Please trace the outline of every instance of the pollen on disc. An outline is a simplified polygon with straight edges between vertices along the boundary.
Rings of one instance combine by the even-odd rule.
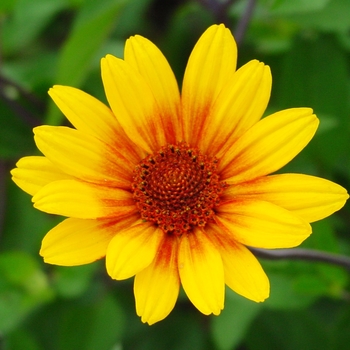
[[[199,150],[182,142],[175,145],[168,145],[161,148],[158,152],[148,156],[135,167],[132,186],[133,196],[143,220],[156,223],[163,231],[179,235],[187,232],[195,226],[203,227],[214,215],[213,208],[219,204],[221,194],[226,184],[220,180],[216,171],[217,167],[217,159],[202,154]]]

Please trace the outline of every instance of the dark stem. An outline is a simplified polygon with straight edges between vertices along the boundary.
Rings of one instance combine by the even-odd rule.
[[[238,0],[228,0],[224,1],[216,0],[198,0],[198,2],[202,4],[202,6],[206,8],[214,15],[216,23],[222,23],[226,25],[228,27],[230,27],[229,19],[227,13],[228,15],[228,8],[236,2]]]
[[[345,256],[326,252],[315,250],[298,248],[300,249],[281,249],[269,250],[254,248],[249,248],[253,254],[259,257],[272,260],[282,260],[286,259],[293,260],[301,260],[322,262],[337,265],[344,268],[350,270],[350,258]]]
[[[256,3],[256,0],[248,0],[247,6],[243,15],[240,19],[237,25],[235,32],[235,39],[237,43],[239,46],[242,42],[247,29],[250,21],[253,14]]]

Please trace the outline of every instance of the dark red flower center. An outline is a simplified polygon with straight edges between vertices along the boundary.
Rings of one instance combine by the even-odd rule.
[[[219,179],[217,172],[217,159],[202,154],[198,149],[190,147],[186,143],[182,142],[175,145],[168,145],[163,147],[156,153],[148,156],[135,167],[132,187],[134,199],[143,220],[155,222],[163,231],[179,235],[187,232],[195,226],[204,226],[214,215],[214,207],[219,204],[221,194],[226,184]]]

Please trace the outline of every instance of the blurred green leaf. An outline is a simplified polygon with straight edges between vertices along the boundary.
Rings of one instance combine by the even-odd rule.
[[[289,22],[297,26],[301,29],[327,32],[346,33],[350,27],[350,18],[348,15],[350,8],[350,2],[347,0],[296,0],[292,1],[288,0],[276,0],[271,2],[270,0],[260,0],[256,9],[255,14],[256,19],[263,22],[267,22],[273,25],[281,22],[285,24]],[[241,1],[238,5],[233,7],[233,13],[242,17],[245,9],[245,1]]]
[[[4,62],[3,71],[6,75],[14,81],[19,83],[24,88],[26,88],[30,91],[34,91],[35,88],[43,86],[45,93],[47,90],[53,80],[54,69],[57,64],[57,55],[52,52],[42,52],[39,57],[35,55],[30,57],[22,56],[20,59]],[[45,100],[47,99],[47,95],[45,94]]]
[[[57,341],[57,350],[109,350],[116,346],[120,340],[124,327],[124,316],[117,300],[110,295],[103,295],[101,298],[90,302],[69,304],[70,306],[63,309],[61,315],[61,322],[59,326],[59,335]]]
[[[279,106],[310,106],[318,113],[333,117],[341,123],[342,118],[346,117],[342,114],[347,111],[348,103],[348,98],[347,63],[345,54],[340,48],[333,36],[308,36],[296,38],[290,52],[284,57],[282,75],[278,77],[276,91],[276,98],[279,102]]]
[[[308,147],[308,151],[312,151],[315,159],[322,162],[330,168],[350,168],[349,162],[345,162],[350,145],[350,140],[348,136],[348,131],[350,127],[349,110],[348,64],[346,56],[333,36],[326,35],[307,38],[297,38],[291,50],[285,57],[281,74],[276,79],[274,90],[276,94],[274,100],[278,102],[279,107],[312,107],[320,119],[321,126],[323,122],[322,117],[326,116],[325,124],[331,126],[320,131]]]
[[[259,315],[255,321],[246,339],[249,350],[268,350],[275,349],[292,350],[301,349],[310,350],[331,349],[329,336],[330,330],[324,322],[316,315],[310,312],[292,311],[287,312],[267,311]]]
[[[60,296],[67,298],[74,298],[80,296],[88,289],[91,282],[92,277],[99,265],[95,263],[96,264],[91,264],[80,266],[65,267],[57,266],[54,269],[53,277],[54,281],[54,286]]]
[[[310,274],[305,274],[298,277],[293,285],[293,286],[296,290],[302,294],[307,295],[320,296],[329,294],[329,283],[323,279],[319,278],[321,277],[316,275]]]
[[[264,303],[263,306],[270,309],[285,310],[298,309],[302,309],[308,306],[316,299],[315,295],[306,294],[302,294],[296,290],[294,283],[295,283],[295,278],[282,273],[268,273],[269,278],[271,287],[270,296]]]
[[[7,192],[6,218],[1,245],[1,249],[18,250],[29,252],[37,256],[40,248],[42,238],[53,226],[61,220],[59,217],[53,216],[34,209],[29,195],[21,190],[10,180],[8,181]]]
[[[14,7],[15,7],[18,0],[2,0],[0,3],[0,14],[1,16],[1,12],[8,12],[12,11]]]
[[[186,65],[190,54],[195,43],[206,28],[211,24],[213,19],[211,14],[206,11],[204,7],[200,6],[199,2],[190,2],[185,2],[178,7],[172,16],[166,33],[161,44],[162,51],[167,58],[177,78],[180,87],[181,85]]]
[[[86,77],[93,58],[112,29],[118,15],[126,0],[95,0],[84,4],[78,16],[74,27],[62,50],[58,64],[58,70],[55,83],[79,87]],[[60,124],[63,118],[56,106],[51,103],[45,124],[54,125]]]
[[[31,333],[21,328],[19,328],[9,334],[8,335],[6,339],[5,345],[3,350],[45,350],[38,343],[34,337]]]
[[[178,350],[188,349],[195,350],[211,350],[213,349],[208,332],[203,330],[203,323],[207,325],[209,320],[196,309],[189,304],[184,304],[180,305],[178,304],[167,318],[151,326],[141,323],[139,318],[135,315],[130,316],[128,326],[125,330],[123,345],[124,349],[141,350],[153,350],[157,349]]]
[[[93,331],[90,336],[88,341],[87,350],[104,349],[111,349],[119,343],[124,330],[124,315],[117,301],[110,295],[105,295],[95,307],[94,324]],[[61,349],[66,350],[66,346]]]
[[[275,0],[271,6],[272,13],[285,14],[299,14],[307,12],[312,12],[316,11],[321,10],[331,1],[329,0],[292,0],[294,1],[286,0]]]
[[[313,233],[310,237],[304,244],[304,246],[323,251],[339,254],[341,254],[340,245],[337,239],[334,226],[335,220],[328,218],[312,224],[313,229]],[[328,294],[340,297],[349,280],[349,274],[345,269],[337,266],[333,266],[325,263],[315,263],[316,270],[314,276],[315,279],[316,277],[326,285],[328,289]]]
[[[13,329],[33,310],[40,305],[47,302],[53,296],[52,291],[49,287],[46,277],[43,273],[34,259],[28,254],[21,252],[7,252],[0,255],[0,332],[7,333]]]
[[[16,0],[13,5],[11,16],[4,23],[2,31],[2,42],[4,55],[9,55],[29,45],[42,31],[56,13],[64,8],[66,4],[66,0]]]
[[[41,273],[37,274],[39,269],[37,262],[33,259],[29,255],[22,252],[9,252],[3,253],[0,257],[0,266],[1,276],[5,278],[11,284],[23,287],[27,289],[34,289],[31,291],[36,292],[33,290],[37,288],[40,290],[44,286],[46,286],[46,280],[42,278]],[[34,280],[38,283],[33,284]]]
[[[119,38],[123,38],[127,36],[137,34],[141,34],[140,30],[146,26],[145,29],[149,29],[149,23],[145,23],[145,15],[151,4],[153,0],[128,0],[125,4],[121,11],[120,16],[118,19],[117,34]]]
[[[33,149],[34,147],[33,136],[31,128],[24,124],[20,117],[15,116],[12,110],[2,102],[0,105],[0,158],[5,159],[10,159],[17,158],[25,152]],[[20,104],[19,99],[15,90],[11,89],[7,90],[9,102],[12,106]]]
[[[298,24],[306,28],[310,28],[327,32],[347,32],[350,28],[350,18],[349,14],[350,8],[350,2],[347,0],[332,0],[327,2],[326,6],[318,11],[313,12],[309,14],[305,14],[301,13],[296,15],[290,15],[288,18]],[[294,3],[294,1],[289,1],[290,3]],[[308,3],[308,1],[304,1],[304,3]]]
[[[312,223],[313,234],[309,238],[304,244],[305,247],[308,247],[329,252],[338,253],[339,251],[339,243],[336,238],[334,227],[334,225],[332,225],[335,221],[330,218],[326,219]]]
[[[336,350],[339,349],[345,349],[349,346],[350,342],[350,307],[345,307],[347,308],[343,308],[341,316],[337,322],[333,322],[334,328],[333,345],[332,349]]]
[[[211,330],[214,341],[219,350],[229,350],[234,349],[242,342],[247,331],[250,325],[258,314],[261,309],[261,304],[259,304],[244,298],[238,295],[227,288],[226,291],[226,297],[224,309],[219,316],[211,319]]]

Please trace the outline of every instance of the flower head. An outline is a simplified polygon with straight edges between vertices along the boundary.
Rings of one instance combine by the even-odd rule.
[[[298,174],[271,175],[295,157],[310,141],[317,129],[318,119],[309,108],[286,109],[261,119],[269,100],[271,87],[271,74],[268,66],[253,59],[236,71],[237,48],[230,31],[222,25],[212,25],[201,37],[192,51],[184,76],[181,95],[176,80],[168,63],[156,46],[139,35],[126,40],[124,60],[109,55],[102,59],[102,79],[110,108],[81,90],[65,86],[54,86],[48,93],[75,128],[43,126],[34,129],[36,143],[43,156],[23,157],[12,172],[15,183],[31,195],[35,208],[49,213],[67,216],[65,220],[48,232],[43,240],[40,253],[47,263],[68,266],[86,264],[105,257],[107,272],[114,279],[121,280],[135,276],[134,287],[137,314],[150,324],[165,318],[175,306],[181,284],[192,303],[204,314],[219,314],[223,308],[225,284],[239,294],[259,303],[269,297],[269,281],[258,261],[246,246],[265,248],[284,248],[297,246],[311,234],[310,222],[324,218],[342,207],[348,197],[346,190],[335,183],[316,177]]]

